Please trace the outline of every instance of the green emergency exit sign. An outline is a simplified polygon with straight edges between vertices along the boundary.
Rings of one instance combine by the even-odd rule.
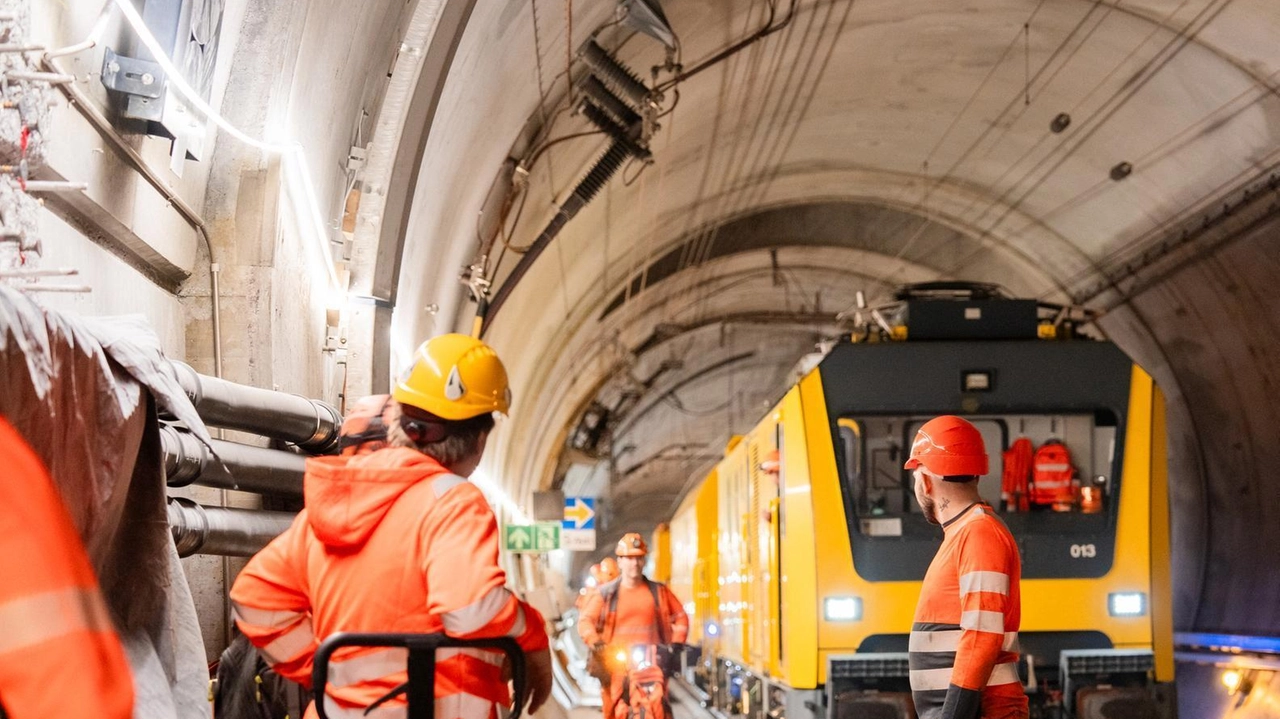
[[[504,545],[506,550],[512,552],[544,552],[558,549],[560,545],[560,522],[542,522],[528,525],[504,525]]]

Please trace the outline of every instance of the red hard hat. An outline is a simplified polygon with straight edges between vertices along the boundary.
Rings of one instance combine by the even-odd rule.
[[[955,476],[985,475],[989,470],[988,458],[982,436],[974,425],[960,417],[947,415],[937,417],[924,424],[917,433],[913,442],[909,458],[904,465],[905,469],[912,470],[922,465],[931,473],[942,477]]]

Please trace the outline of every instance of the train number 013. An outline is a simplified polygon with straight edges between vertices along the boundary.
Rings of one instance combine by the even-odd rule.
[[[1072,557],[1077,559],[1084,558],[1095,558],[1097,555],[1096,545],[1091,543],[1089,544],[1073,544],[1070,548],[1070,553]]]

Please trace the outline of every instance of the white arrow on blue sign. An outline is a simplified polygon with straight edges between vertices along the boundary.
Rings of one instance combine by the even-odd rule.
[[[564,512],[562,524],[563,529],[595,529],[595,499],[584,497],[565,497]]]

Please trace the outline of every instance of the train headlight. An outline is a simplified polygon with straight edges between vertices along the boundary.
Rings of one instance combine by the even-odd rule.
[[[823,609],[824,619],[828,621],[857,621],[862,619],[862,600],[858,597],[826,597],[823,603]]]
[[[1133,617],[1145,615],[1147,608],[1146,594],[1139,592],[1109,593],[1108,600],[1108,608],[1111,616],[1120,617]]]

